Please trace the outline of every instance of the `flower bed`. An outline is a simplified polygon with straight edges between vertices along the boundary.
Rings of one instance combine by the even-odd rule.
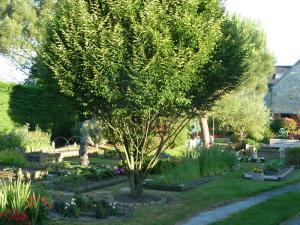
[[[108,165],[102,165],[95,167],[92,166],[88,167],[72,167],[71,169],[60,171],[60,175],[54,178],[55,179],[50,179],[46,181],[48,187],[60,190],[74,192],[85,192],[117,184],[123,182],[127,180],[126,173],[125,169],[120,166],[112,168]],[[68,185],[72,182],[72,186]]]
[[[62,200],[58,200],[54,201],[54,206],[52,212],[53,218],[58,220],[65,219],[75,218],[78,220],[84,219],[85,223],[88,221],[93,222],[99,221],[99,219],[106,219],[111,217],[118,218],[127,218],[133,214],[132,209],[121,206],[114,202],[110,202],[103,200],[98,200],[92,199],[88,197],[85,197],[79,194],[75,194],[69,201]]]
[[[269,174],[264,173],[263,179],[266,181],[280,181],[286,178],[295,168],[294,166],[289,166],[291,167],[281,167],[279,171],[275,173]],[[246,179],[253,179],[253,173],[243,173],[242,177]]]
[[[44,225],[47,219],[48,209],[51,206],[46,201],[45,197],[41,197],[34,194],[30,187],[30,183],[26,184],[19,180],[15,181],[9,181],[4,183],[0,183],[0,225]]]

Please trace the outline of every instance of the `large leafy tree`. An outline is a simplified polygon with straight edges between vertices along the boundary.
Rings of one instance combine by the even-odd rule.
[[[189,93],[194,78],[196,74],[206,62],[216,42],[220,36],[220,24],[222,20],[223,10],[221,3],[216,0],[161,1],[145,0],[120,0],[116,1],[100,0],[64,0],[59,2],[54,15],[50,18],[39,53],[38,60],[43,63],[51,71],[60,91],[71,98],[77,103],[79,112],[85,115],[94,115],[100,118],[107,136],[113,141],[116,148],[128,171],[131,190],[134,196],[139,197],[142,191],[142,183],[149,170],[158,162],[161,153],[171,145],[193,115]],[[204,89],[209,88],[203,83],[199,88]],[[40,75],[39,79],[49,79]],[[150,161],[145,164],[147,157]]]
[[[40,31],[43,26],[44,19],[51,11],[56,1],[54,0],[0,0],[0,53],[5,55],[11,58],[18,66],[22,66],[26,68],[30,67],[31,60],[35,53],[35,49],[40,39]]]
[[[243,90],[244,96],[246,88],[250,93],[254,91],[262,94],[266,86],[266,78],[272,71],[274,67],[274,58],[267,48],[265,34],[259,24],[247,19],[240,18],[239,16],[234,15],[227,17],[223,24],[222,29],[223,38],[219,42],[210,60],[203,68],[200,72],[205,75],[198,82],[205,82],[207,86],[212,87],[201,92],[196,91],[194,104],[201,113],[201,118],[202,138],[206,146],[208,143],[209,132],[207,122],[207,114],[213,105],[222,95],[227,94],[233,91],[236,93]],[[219,107],[223,103],[223,107],[218,110],[215,106],[215,110],[221,111],[229,105],[237,100],[234,95],[232,100],[228,101],[229,97],[218,103]],[[211,97],[204,105],[203,100],[207,96]]]

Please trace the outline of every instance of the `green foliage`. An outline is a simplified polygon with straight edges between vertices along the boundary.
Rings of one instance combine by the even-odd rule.
[[[264,165],[264,172],[267,173],[274,173],[279,172],[280,168],[282,168],[283,164],[284,165],[282,161],[280,160],[272,160],[268,162]]]
[[[257,149],[260,147],[260,143],[255,140],[248,138],[247,138],[243,140],[241,144],[243,146],[240,146],[244,149],[246,149],[246,146],[247,144],[252,145]]]
[[[255,38],[259,32],[257,31],[257,27],[253,25],[251,21],[247,21],[242,19],[237,16],[226,16],[221,26],[222,37],[218,41],[212,54],[205,66],[197,71],[197,75],[193,83],[192,93],[193,97],[193,104],[198,110],[205,111],[210,111],[215,102],[220,99],[223,95],[236,89],[247,79],[249,79],[250,62],[252,62],[253,52],[258,51]],[[208,87],[204,89],[200,88],[202,86]]]
[[[0,151],[0,165],[3,165],[17,167],[23,167],[27,165],[27,161],[23,153],[24,152],[22,152],[15,150],[3,150],[5,151]]]
[[[300,165],[300,146],[296,146],[298,147],[291,147],[286,149],[285,152],[285,160],[287,164],[298,165]]]
[[[141,183],[146,173],[141,170],[144,158],[155,150],[157,154],[150,154],[153,158],[146,171],[155,165],[158,160],[160,153],[171,146],[182,128],[186,126],[190,118],[191,96],[190,90],[197,72],[208,60],[220,35],[220,25],[223,19],[223,6],[220,1],[210,0],[192,0],[175,2],[171,0],[164,1],[140,0],[102,1],[66,0],[58,2],[54,15],[50,17],[43,36],[43,41],[38,52],[37,62],[49,69],[49,74],[36,74],[36,78],[40,79],[42,84],[47,86],[47,80],[75,102],[77,110],[84,116],[91,116],[95,115],[100,118],[108,138],[112,140],[131,174],[139,174]],[[159,145],[150,147],[151,140],[160,137]],[[210,88],[204,83],[197,83],[199,90]],[[202,99],[207,99],[211,96],[206,96]]]
[[[88,180],[94,181],[98,181],[116,176],[122,174],[118,174],[116,170],[112,169],[109,165],[100,165],[96,166],[91,166],[87,167],[75,166],[69,167],[66,173],[59,177],[53,182],[57,184],[67,185],[71,182],[74,184],[79,185],[84,182]]]
[[[221,122],[223,127],[230,127],[241,140],[246,136],[251,137],[257,140],[263,139],[263,135],[268,128],[269,124],[269,111],[264,104],[262,96],[253,96],[238,94],[233,95],[229,95],[223,98],[217,105],[214,109],[215,114]]]
[[[75,198],[71,198],[73,199],[69,202],[66,202],[65,205],[64,211],[63,213],[65,217],[78,218],[80,216],[80,212],[81,210],[77,205],[75,202]]]
[[[31,190],[30,187],[30,183],[26,184],[19,180],[17,181],[11,181],[3,183],[2,181],[0,184],[0,188],[1,186],[0,192],[0,196],[6,199],[1,199],[0,202],[2,202],[2,206],[1,207],[3,211],[0,212],[6,212],[10,210],[22,213],[23,211],[24,213],[27,207],[27,201],[30,195]],[[3,202],[7,202],[4,206]]]
[[[9,116],[12,120],[18,124],[23,125],[29,122],[31,129],[38,125],[42,130],[47,132],[52,133],[52,137],[64,136],[66,137],[71,136],[71,128],[76,118],[73,105],[63,97],[58,95],[55,93],[50,93],[46,92],[41,88],[36,86],[26,85],[15,85],[10,93],[9,108]]]
[[[7,83],[0,81],[0,133],[13,129],[16,124],[15,123],[9,116],[7,112],[8,112],[9,108],[9,101],[10,95],[14,86],[15,85],[11,83]]]
[[[295,120],[291,118],[286,118],[288,117],[284,118],[283,119],[283,129],[284,127],[286,131],[291,132],[295,130],[296,130],[297,126],[297,124]]]
[[[273,120],[270,126],[270,127],[274,133],[278,133],[280,128],[283,128],[283,122],[282,118],[277,118]]]
[[[40,30],[43,26],[45,17],[53,7],[55,0],[16,0],[12,1],[0,1],[0,52],[7,55],[11,57],[18,62],[22,64],[26,64],[31,57],[36,45],[40,38]]]
[[[50,140],[50,135],[46,133],[41,131],[39,127],[38,128],[37,126],[35,131],[29,131],[29,126],[25,125],[27,126],[25,126],[21,128],[16,128],[14,129],[10,132],[6,134],[2,134],[0,137],[0,150],[7,150],[5,149],[14,150],[18,150],[26,152],[31,152],[51,149]]]
[[[179,160],[170,159],[170,162],[167,161],[161,164],[160,171],[161,179],[156,182],[159,182],[169,184],[181,184],[188,181],[205,177],[224,173],[233,169],[237,162],[237,158],[233,152],[223,150],[217,146],[213,146],[209,149],[198,149],[197,151],[189,152],[183,157]]]

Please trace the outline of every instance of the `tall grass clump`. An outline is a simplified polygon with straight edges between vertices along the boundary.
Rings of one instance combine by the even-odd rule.
[[[47,209],[49,206],[45,199],[35,195],[31,188],[30,183],[26,183],[19,180],[15,181],[10,180],[6,182],[0,182],[0,224],[11,225],[44,225],[47,219]]]
[[[41,131],[41,129],[37,126],[35,130],[36,131],[29,131],[29,125],[26,125],[21,128],[15,128],[11,131],[9,133],[1,134],[0,137],[0,150],[21,150],[27,152],[31,152],[43,150],[50,150],[51,148],[50,141],[51,135],[45,132]]]
[[[232,170],[237,162],[237,158],[234,152],[224,150],[217,146],[213,146],[210,148],[201,148],[187,152],[178,160],[176,164],[166,163],[162,164],[160,168],[160,176],[159,183],[172,184],[179,184],[193,180],[216,175],[220,175]]]

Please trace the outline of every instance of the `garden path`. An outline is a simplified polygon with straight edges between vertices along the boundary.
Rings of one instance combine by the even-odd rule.
[[[241,211],[252,206],[256,205],[269,199],[275,196],[300,189],[300,183],[295,183],[297,184],[290,185],[271,191],[265,192],[259,195],[252,197],[246,199],[238,202],[233,203],[211,210],[206,211],[199,214],[191,218],[187,221],[181,224],[184,225],[205,225],[213,223],[221,220],[229,216],[234,213]],[[298,219],[295,224],[292,220],[290,224],[289,223],[286,225],[299,225],[300,223],[300,217],[295,218]]]
[[[282,225],[299,225],[300,223],[300,215],[297,216],[289,220]]]

